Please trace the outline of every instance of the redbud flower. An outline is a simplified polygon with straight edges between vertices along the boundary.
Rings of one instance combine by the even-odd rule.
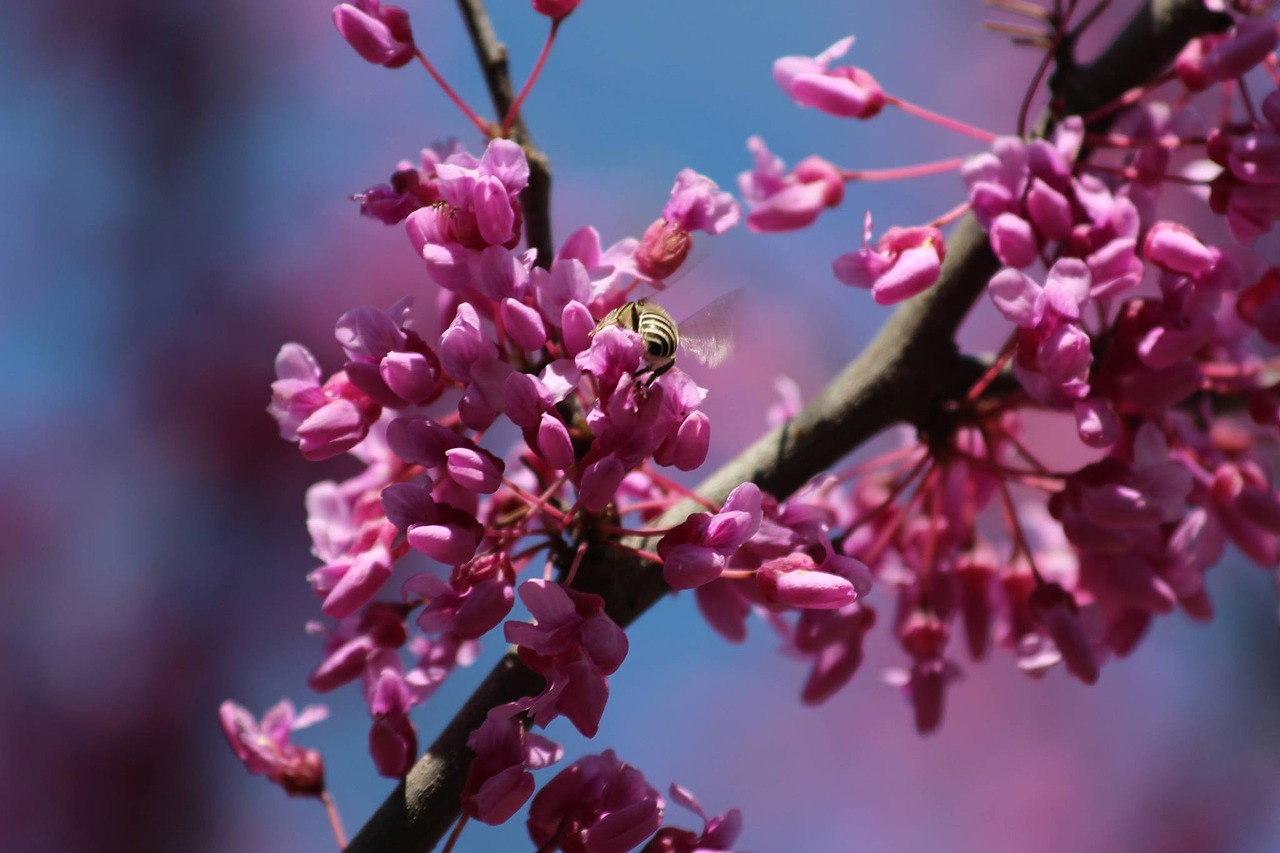
[[[514,708],[508,704],[491,710],[479,728],[472,732],[467,741],[475,756],[470,765],[462,794],[462,806],[465,813],[487,824],[498,825],[509,819],[534,792],[535,784],[531,771],[556,763],[563,755],[563,748],[543,736],[527,731],[514,717]]]
[[[504,629],[505,640],[519,646],[520,661],[546,678],[547,688],[537,697],[521,701],[522,708],[533,712],[535,722],[544,727],[562,713],[587,737],[595,736],[608,694],[607,676],[617,670],[627,655],[628,643],[625,633],[604,613],[602,597],[581,593],[546,580],[534,579],[521,584],[519,594],[536,623],[507,622]]]
[[[398,223],[419,208],[432,205],[441,200],[434,170],[439,163],[460,158],[470,158],[458,142],[449,140],[434,143],[420,151],[419,166],[407,160],[399,162],[388,183],[375,186],[352,196],[352,200],[360,202],[360,213],[390,225]]]
[[[387,778],[401,778],[408,772],[417,754],[417,732],[408,716],[408,712],[415,703],[413,691],[404,677],[402,664],[398,652],[383,649],[370,656],[364,672],[364,689],[366,702],[374,719],[369,738],[370,752],[378,772]]]
[[[414,57],[415,49],[408,14],[405,10],[394,6],[381,7],[380,0],[354,0],[354,3],[342,3],[335,7],[332,17],[335,25],[341,34],[364,60],[389,68],[397,68],[406,64]]]
[[[1269,18],[1246,17],[1237,21],[1232,34],[1203,36],[1190,42],[1178,56],[1174,67],[1183,84],[1191,91],[1200,91],[1212,84],[1242,76],[1269,56],[1280,41],[1274,22]]]
[[[731,848],[742,830],[742,816],[740,810],[732,809],[724,814],[708,818],[692,792],[673,783],[668,790],[672,801],[695,814],[704,821],[702,833],[670,827],[662,828],[640,853],[732,853]]]
[[[663,575],[668,584],[676,589],[694,588],[717,579],[727,566],[729,558],[759,530],[762,517],[760,489],[748,481],[736,487],[725,500],[718,514],[694,513],[659,541],[657,553],[664,558]]]
[[[283,700],[264,714],[260,723],[256,721],[245,708],[229,700],[222,703],[219,713],[221,726],[231,748],[251,773],[265,776],[274,783],[278,784],[291,796],[320,796],[324,790],[324,772],[322,758],[316,750],[302,748],[290,742],[291,733],[325,719],[329,709],[320,705],[308,706],[296,714],[291,701]]]
[[[1270,343],[1280,343],[1280,268],[1271,267],[1261,276],[1258,281],[1241,291],[1236,302],[1236,311],[1243,320],[1257,329],[1262,338]]]
[[[514,599],[514,570],[505,554],[491,557],[482,557],[456,568],[448,582],[428,572],[418,573],[404,582],[403,593],[407,601],[425,601],[425,606],[418,618],[418,625],[428,634],[451,634],[462,639],[477,639],[498,625],[510,612]]]
[[[1086,684],[1095,684],[1099,675],[1097,660],[1079,619],[1079,610],[1074,597],[1056,583],[1039,584],[1030,596],[1031,608],[1041,620],[1058,650],[1068,672]]]
[[[554,20],[559,20],[566,17],[577,8],[582,0],[531,0],[534,11],[552,18]]]
[[[858,594],[853,582],[836,571],[837,567],[862,578],[861,584],[864,589],[869,588],[870,578],[865,566],[851,558],[834,555],[820,568],[806,552],[796,552],[787,556],[766,562],[758,571],[756,576],[762,596],[767,601],[792,607],[831,610],[843,607],[853,602]]]
[[[890,228],[873,247],[869,243],[872,232],[872,219],[869,211],[864,218],[863,246],[860,250],[842,255],[833,262],[833,270],[838,280],[850,286],[870,289],[877,304],[888,305],[904,300],[925,290],[937,280],[945,253],[945,241],[940,231],[932,227]]]
[[[800,105],[815,107],[835,116],[864,119],[872,118],[880,112],[885,102],[883,90],[868,72],[852,66],[845,66],[829,69],[831,62],[843,56],[853,44],[854,36],[849,36],[837,42],[816,57],[792,56],[783,57],[775,61],[773,68],[774,79],[783,90]]]
[[[806,227],[814,222],[823,208],[837,206],[844,197],[844,182],[838,168],[820,157],[811,156],[801,161],[790,173],[786,173],[783,161],[771,153],[760,136],[751,136],[746,143],[755,160],[755,171],[739,173],[739,189],[748,209],[747,225],[751,230],[761,232],[781,232]]]
[[[1220,257],[1219,251],[1202,243],[1190,229],[1178,223],[1162,221],[1154,224],[1148,232],[1143,247],[1143,256],[1165,270],[1191,276],[1197,276],[1212,269]]]
[[[1191,476],[1183,465],[1171,458],[1165,438],[1155,424],[1147,422],[1140,426],[1133,439],[1133,462],[1130,470],[1088,467],[1086,471],[1093,469],[1093,481],[1084,486],[1081,496],[1083,509],[1093,522],[1107,528],[1141,527],[1180,520],[1184,512],[1185,503],[1192,486]]]
[[[531,839],[539,849],[559,849],[576,853],[624,853],[640,845],[660,827],[664,808],[663,799],[638,770],[620,761],[611,749],[600,754],[585,756],[561,772],[543,787],[533,799],[527,825]]]
[[[392,408],[402,408],[410,403],[424,405],[435,400],[443,390],[442,373],[439,358],[414,330],[407,328],[407,314],[413,298],[405,298],[385,312],[369,307],[351,310],[340,318],[335,328],[335,335],[349,359],[343,370],[352,383],[380,405]]]
[[[720,191],[714,182],[690,169],[684,169],[678,175],[662,217],[649,226],[637,247],[635,260],[637,270],[647,278],[662,280],[672,275],[684,262],[692,246],[691,231],[701,230],[713,236],[717,236],[737,224],[740,217],[738,205],[728,193]]]
[[[405,643],[407,636],[404,620],[404,609],[392,604],[374,601],[359,616],[344,619],[332,630],[314,619],[307,624],[307,633],[326,636],[323,659],[308,677],[308,686],[319,692],[330,691],[360,676],[370,655],[381,649],[397,649]]]
[[[1114,409],[1107,401],[1096,398],[1075,401],[1073,408],[1076,419],[1078,433],[1084,443],[1091,447],[1098,448],[1110,447],[1119,435],[1120,425],[1118,417]]]
[[[272,385],[272,401],[267,410],[278,422],[281,436],[287,440],[297,441],[304,458],[316,461],[339,455],[353,448],[363,440],[380,412],[380,407],[350,381],[344,372],[335,373],[322,387],[320,383],[321,370],[311,352],[299,344],[285,344],[274,362],[278,379]]]
[[[849,681],[861,665],[864,658],[864,639],[876,622],[876,611],[858,601],[836,610],[801,610],[792,641],[795,652],[814,661],[802,691],[802,701],[809,705],[819,704],[829,698]]]
[[[936,729],[941,722],[944,711],[946,687],[960,676],[958,667],[941,656],[950,635],[947,626],[932,613],[914,612],[907,617],[899,631],[899,638],[904,648],[915,660],[907,672],[897,671],[890,674],[891,681],[902,687],[913,707],[915,725],[918,733],[925,734]]]

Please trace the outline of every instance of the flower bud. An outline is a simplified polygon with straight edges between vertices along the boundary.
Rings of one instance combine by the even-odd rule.
[[[990,228],[990,240],[993,251],[1002,263],[1008,266],[1020,269],[1029,266],[1036,260],[1038,247],[1035,233],[1029,222],[1013,213],[1004,212],[996,217]]]
[[[493,494],[501,484],[503,467],[502,461],[492,454],[482,449],[467,447],[456,447],[445,452],[446,468],[451,479],[467,490],[483,494]]]
[[[363,59],[369,62],[389,68],[397,68],[406,64],[414,57],[415,49],[408,14],[405,10],[393,6],[381,7],[379,0],[355,0],[354,4],[342,3],[335,7],[332,15],[334,23],[340,33]]]
[[[857,596],[853,584],[845,578],[816,569],[812,560],[802,554],[793,554],[767,563],[757,571],[756,577],[762,596],[768,601],[805,609],[835,610],[853,602]]]
[[[576,9],[582,0],[533,0],[532,5],[535,12],[545,15],[557,21],[566,17]]]
[[[559,418],[549,413],[543,413],[536,439],[538,451],[550,466],[557,469],[566,470],[572,466],[575,460],[572,442],[567,429]]]
[[[547,341],[546,328],[540,315],[536,309],[510,298],[505,298],[500,304],[500,315],[506,334],[523,350],[529,352],[539,350]]]
[[[635,256],[636,266],[639,272],[646,277],[657,280],[666,279],[676,272],[686,259],[692,247],[692,239],[690,233],[678,225],[659,218],[648,227],[642,237]]]

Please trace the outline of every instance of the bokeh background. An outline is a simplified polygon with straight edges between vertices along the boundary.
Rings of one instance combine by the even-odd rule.
[[[52,1],[12,5],[0,30],[0,181],[9,209],[0,232],[0,353],[4,353],[0,507],[0,851],[280,851],[333,849],[321,809],[248,776],[227,748],[215,719],[219,701],[232,696],[258,713],[286,694],[302,705],[319,647],[301,628],[319,610],[303,578],[311,567],[301,495],[312,480],[349,474],[353,463],[305,464],[264,412],[276,349],[298,339],[335,367],[332,323],[346,308],[426,294],[424,278],[401,230],[359,218],[349,195],[375,183],[433,139],[455,135],[474,148],[476,136],[416,65],[393,73],[362,63],[335,34],[326,2]],[[741,849],[764,851],[1280,851],[1280,656],[1271,577],[1232,558],[1209,579],[1220,614],[1207,626],[1167,617],[1131,659],[1111,663],[1091,690],[1054,672],[1040,682],[1019,675],[1005,657],[973,668],[952,692],[942,732],[918,738],[904,700],[878,678],[900,655],[879,637],[855,683],[818,710],[798,705],[802,669],[776,655],[776,641],[758,624],[746,645],[731,648],[700,622],[689,596],[672,599],[638,622],[599,737],[590,745],[560,722],[549,731],[574,756],[611,746],[661,789],[678,780],[715,813],[736,805],[746,813]],[[896,114],[862,125],[796,109],[770,81],[775,56],[817,52],[847,32],[859,35],[852,56],[895,94],[1005,132],[1036,58],[979,29],[984,5],[946,0],[691,3],[586,0],[567,26],[525,116],[553,165],[556,233],[593,223],[608,241],[639,232],[659,213],[676,171],[690,165],[730,188],[749,161],[743,140],[758,132],[790,163],[817,152],[847,167],[889,166],[972,151],[971,143]],[[750,295],[736,359],[703,378],[716,427],[712,462],[725,459],[760,429],[776,376],[789,374],[810,394],[869,339],[885,313],[832,279],[826,261],[856,245],[865,208],[881,227],[926,221],[962,199],[957,179],[853,186],[845,206],[802,234],[758,236],[739,231],[720,239],[666,301],[677,315],[738,286]],[[331,787],[351,832],[393,787],[375,774],[364,750],[368,719],[354,688],[326,697],[334,716],[298,739],[324,750]],[[488,105],[453,3],[409,1],[421,46],[470,103]],[[491,13],[522,77],[546,29],[523,0],[493,0]],[[427,743],[487,668],[487,661],[459,675],[414,717]],[[459,851],[529,850],[519,819],[503,828],[468,827]],[[969,331],[975,347],[985,346],[980,316]],[[670,821],[692,827],[696,820],[669,807]]]

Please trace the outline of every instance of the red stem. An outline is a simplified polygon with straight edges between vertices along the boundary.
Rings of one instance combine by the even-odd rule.
[[[340,851],[347,847],[347,840],[340,816],[335,803],[328,791],[324,790],[320,795],[320,799],[325,808],[332,831]]]
[[[927,176],[958,170],[963,164],[966,158],[956,157],[909,166],[882,169],[862,170],[845,170],[841,172],[842,179],[847,182],[875,182]]]
[[[456,844],[460,837],[462,831],[469,819],[469,815],[464,813],[459,819],[455,827],[447,841],[442,853],[452,853]]]
[[[970,390],[966,398],[966,402],[971,404],[978,400],[985,391],[1000,373],[1014,353],[1018,339],[1019,331],[1015,330],[1009,336],[996,360]]]
[[[899,98],[885,93],[886,103],[896,106],[905,112],[966,136],[972,137],[989,144],[995,141],[997,135],[952,118],[947,117]]]
[[[420,63],[445,93],[458,107],[480,132],[485,138],[491,138],[493,134],[493,129],[491,125],[480,118],[476,114],[449,85],[434,67],[430,63],[420,49],[416,49],[415,54]]]
[[[499,136],[506,137],[520,110],[523,103],[532,90],[533,86],[540,75],[548,57],[562,19],[553,19],[551,29],[532,70],[522,89],[510,107],[503,121]]]

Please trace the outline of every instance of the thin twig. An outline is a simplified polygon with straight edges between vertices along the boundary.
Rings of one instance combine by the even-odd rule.
[[[981,227],[969,216],[951,235],[941,278],[930,290],[908,301],[897,310],[865,351],[788,424],[773,430],[704,481],[696,491],[717,504],[735,487],[749,479],[781,500],[883,429],[904,422],[927,428],[947,400],[959,400],[983,372],[983,365],[958,353],[953,342],[954,333],[998,266]],[[545,681],[509,654],[504,657],[347,848],[349,853],[416,853],[434,848],[459,814],[461,789],[472,757],[465,741],[492,707],[540,692]],[[1162,71],[1186,42],[1196,35],[1224,28],[1224,17],[1207,11],[1202,0],[1150,0],[1105,53],[1093,63],[1052,81],[1063,115],[1089,112]],[[604,595],[608,614],[624,628],[670,591],[657,567],[608,548],[589,546],[575,588]],[[703,506],[687,499],[653,524],[669,527]],[[472,32],[492,87],[488,50],[497,44],[493,37],[479,38]],[[478,0],[458,0],[460,7],[484,13]],[[1047,116],[1038,123],[1040,136],[1052,129],[1054,116]]]
[[[522,115],[517,111],[509,124],[509,136],[524,149],[530,168],[529,184],[520,195],[527,245],[537,250],[537,265],[548,269],[554,253],[550,216],[550,192],[551,176],[548,158],[533,143]],[[498,39],[481,0],[456,0],[468,30],[499,120],[510,113],[516,98],[509,72],[507,49]]]

